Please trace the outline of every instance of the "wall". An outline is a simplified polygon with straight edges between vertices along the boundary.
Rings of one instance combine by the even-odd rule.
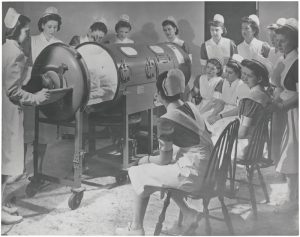
[[[177,19],[180,31],[179,37],[188,43],[193,53],[193,74],[199,73],[200,59],[200,45],[204,39],[204,2],[84,2],[54,2],[50,3],[44,2],[31,2],[11,3],[3,2],[3,14],[4,16],[9,6],[13,6],[22,13],[30,17],[32,21],[31,26],[31,34],[38,34],[37,22],[40,16],[48,6],[53,6],[57,8],[62,17],[63,24],[60,32],[56,36],[68,44],[73,35],[78,34],[85,34],[95,18],[104,16],[108,23],[109,34],[114,34],[114,27],[120,14],[129,14],[133,27],[130,37],[137,42],[146,43],[153,43],[165,41],[166,38],[162,30],[161,22],[168,16],[171,15]]]
[[[271,43],[268,36],[268,32],[265,28],[270,24],[276,22],[277,19],[282,17],[287,18],[293,18],[291,17],[298,19],[298,2],[296,1],[292,2],[287,1],[283,2],[258,2],[258,12],[260,20],[261,25],[260,26],[260,39],[264,40],[270,43]]]
[[[205,14],[204,9],[204,2],[197,2],[83,2],[17,2],[3,2],[3,17],[10,5],[25,15],[29,16],[32,21],[31,34],[38,34],[37,22],[40,16],[48,6],[56,6],[62,16],[63,23],[61,31],[56,36],[68,44],[73,34],[85,34],[93,19],[101,16],[105,17],[108,23],[109,34],[114,34],[114,26],[120,14],[128,14],[133,24],[133,29],[131,33],[131,38],[138,42],[148,43],[165,41],[166,39],[162,30],[161,23],[167,16],[172,15],[177,19],[179,26],[180,32],[179,36],[188,43],[193,54],[193,75],[199,74],[200,58],[200,46],[204,39],[204,18]],[[298,17],[298,2],[258,2],[258,12],[261,23],[260,39],[268,41],[266,26],[280,17]]]

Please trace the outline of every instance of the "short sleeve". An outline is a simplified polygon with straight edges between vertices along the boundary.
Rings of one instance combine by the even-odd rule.
[[[204,42],[201,46],[200,53],[200,61],[202,66],[205,66],[208,59],[208,56],[205,44]]]
[[[188,54],[190,54],[191,53],[189,47],[185,41],[182,46],[182,49]]]
[[[271,48],[267,42],[264,42],[262,46],[261,54],[264,58],[268,58],[268,56],[270,52]]]
[[[194,81],[194,87],[198,88],[199,90],[200,86],[200,76],[202,75],[198,75],[198,77],[197,75]]]
[[[237,54],[238,52],[237,51],[237,47],[233,40],[230,40],[230,56],[234,55],[232,54]]]
[[[157,125],[158,131],[159,149],[162,151],[168,151],[172,150],[174,133],[174,126],[173,122],[165,118],[160,118],[158,121]]]
[[[288,72],[284,81],[284,86],[289,90],[293,91],[297,91],[298,77],[298,60],[296,60],[293,64]]]
[[[239,114],[241,121],[241,125],[246,127],[253,126],[258,119],[261,114],[262,110],[262,105],[248,98],[245,98],[241,100],[239,106]]]

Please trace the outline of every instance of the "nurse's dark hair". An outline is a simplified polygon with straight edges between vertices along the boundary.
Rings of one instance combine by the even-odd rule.
[[[117,32],[119,28],[124,27],[129,28],[129,30],[130,32],[132,28],[130,23],[125,21],[120,20],[120,21],[117,22],[115,26],[115,32]]]
[[[285,36],[289,39],[289,43],[291,44],[293,49],[297,49],[298,47],[298,31],[295,31],[290,29],[286,27],[282,27],[276,30],[275,31],[276,34],[280,34]]]
[[[58,26],[57,31],[59,31],[62,23],[62,20],[60,16],[56,14],[51,14],[49,15],[48,15],[39,19],[38,24],[38,28],[40,32],[44,32],[43,31],[42,25],[46,24],[47,22],[51,20],[56,21],[58,22]]]
[[[251,18],[247,17],[243,17],[242,19],[242,23],[248,23],[254,32],[254,36],[257,37],[258,37],[259,31],[259,27]]]
[[[223,72],[223,67],[221,62],[216,58],[212,58],[207,60],[207,64],[210,63],[216,66],[217,70],[218,70],[217,75],[217,76],[221,76]]]
[[[259,84],[265,87],[269,86],[269,74],[267,69],[265,65],[262,63],[254,59],[250,60],[249,59],[245,59],[241,62],[241,66],[245,67],[251,70],[258,80],[258,84]]]
[[[177,94],[173,96],[166,96],[165,91],[164,93],[163,87],[162,85],[165,78],[167,78],[168,71],[166,71],[160,74],[159,75],[157,79],[156,84],[157,90],[161,97],[169,103],[174,101],[179,100],[181,95],[179,94]]]
[[[101,31],[105,33],[106,34],[107,34],[107,30],[108,32],[106,25],[102,22],[97,22],[93,23],[90,27],[90,29],[92,32],[97,31]]]
[[[18,39],[20,35],[21,29],[25,27],[29,22],[30,24],[30,19],[27,17],[23,15],[20,15],[16,24],[14,28],[8,29],[6,31],[6,39],[18,40]]]
[[[168,20],[164,20],[162,23],[162,27],[164,27],[168,25],[171,25],[174,29],[175,27],[175,35],[178,35],[179,34],[179,30],[176,24],[172,21]]]
[[[235,60],[230,58],[227,63],[226,66],[227,67],[231,68],[235,73],[238,77],[239,78],[241,78],[241,67],[240,63]]]
[[[223,34],[221,35],[226,35],[227,34],[227,30],[223,23],[216,21],[211,21],[208,23],[210,27],[212,26],[217,27],[221,27],[223,31]]]

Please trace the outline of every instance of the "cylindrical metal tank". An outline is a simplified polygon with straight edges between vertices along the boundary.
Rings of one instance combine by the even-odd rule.
[[[77,110],[86,106],[93,108],[93,111],[105,111],[117,106],[122,99],[128,93],[132,93],[126,88],[132,88],[136,86],[137,90],[141,89],[140,85],[144,85],[155,82],[159,74],[172,68],[178,68],[183,71],[187,84],[191,75],[191,63],[188,55],[177,45],[170,43],[163,43],[146,45],[132,44],[124,44],[102,45],[91,42],[80,44],[76,49],[74,49],[62,43],[57,43],[47,46],[37,58],[33,66],[32,74],[32,78],[25,89],[31,92],[35,92],[45,87],[51,89],[51,103],[40,106],[40,110],[44,113],[45,116],[55,121],[64,121],[72,119]]]

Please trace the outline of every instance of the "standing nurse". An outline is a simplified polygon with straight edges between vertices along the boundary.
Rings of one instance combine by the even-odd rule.
[[[58,10],[54,7],[48,7],[44,12],[38,22],[38,26],[39,30],[41,33],[39,35],[33,36],[31,37],[32,57],[33,63],[37,57],[44,48],[49,45],[53,43],[59,42],[63,42],[62,41],[56,38],[55,35],[60,29],[62,22],[61,17],[58,13]]]
[[[22,90],[22,84],[27,75],[28,66],[27,61],[28,58],[24,55],[24,50],[21,45],[29,38],[29,24],[30,20],[28,17],[18,14],[13,8],[9,8],[4,20],[6,31],[6,41],[2,48],[2,122],[2,194],[2,200],[8,177],[23,174],[24,165],[23,161],[24,157],[24,139],[23,116],[23,108],[26,106],[34,106],[46,101],[49,97],[49,93],[45,89],[34,94]],[[22,221],[22,216],[12,215],[17,212],[16,208],[4,206],[2,202],[2,207],[1,224],[14,224]]]
[[[282,113],[284,120],[276,127],[283,128],[282,134],[275,133],[281,138],[281,144],[273,144],[273,146],[280,147],[280,152],[276,153],[272,153],[272,155],[280,154],[279,158],[275,157],[275,161],[279,159],[276,169],[276,171],[286,175],[288,186],[288,201],[278,209],[282,212],[296,210],[298,209],[298,160],[299,154],[298,147],[299,143],[298,130],[298,22],[295,18],[286,19],[286,23],[281,27],[275,30],[277,37],[279,49],[283,51],[284,55],[283,64],[283,69],[280,74],[281,82],[281,88],[277,87],[275,91],[275,105],[278,112]]]

